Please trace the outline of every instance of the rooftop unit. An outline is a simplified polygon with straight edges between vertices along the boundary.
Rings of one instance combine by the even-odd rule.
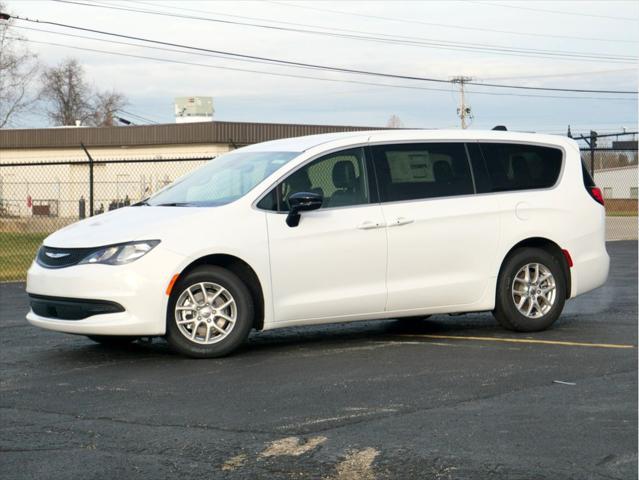
[[[213,103],[213,98],[208,96],[193,96],[191,97],[176,97],[174,102],[175,108],[175,115],[176,123],[182,123],[203,122],[212,121],[214,112]]]

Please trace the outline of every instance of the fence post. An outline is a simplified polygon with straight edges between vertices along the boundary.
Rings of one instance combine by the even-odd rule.
[[[89,213],[91,217],[94,215],[94,177],[93,164],[93,160],[91,156],[89,156]]]
[[[590,169],[591,176],[594,180],[595,170],[595,149],[597,145],[597,132],[590,130],[590,144],[589,142],[590,149]]]
[[[93,159],[83,143],[80,144],[88,158],[89,168],[89,216],[93,217],[94,213],[94,173],[93,168],[94,164]]]

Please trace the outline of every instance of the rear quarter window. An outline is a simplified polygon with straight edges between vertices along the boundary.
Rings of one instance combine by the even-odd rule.
[[[472,163],[477,177],[483,179],[478,184],[478,193],[511,191],[550,188],[557,182],[561,170],[563,159],[563,151],[557,148],[524,144],[479,142],[479,148],[472,153]]]

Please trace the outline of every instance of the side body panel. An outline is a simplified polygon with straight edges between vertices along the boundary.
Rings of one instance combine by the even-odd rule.
[[[540,238],[550,240],[569,252],[574,263],[570,270],[571,278],[571,298],[603,285],[608,277],[609,259],[605,246],[605,210],[590,197],[583,184],[580,153],[577,147],[569,144],[564,146],[564,165],[559,181],[554,188],[503,193],[498,195],[501,212],[502,236],[498,254],[499,261],[494,264],[494,271],[497,275],[501,264],[511,249],[520,242],[530,238]]]
[[[368,314],[383,311],[386,298],[386,236],[384,228],[359,228],[364,225],[373,224],[382,225],[383,219],[380,205],[364,205],[360,206],[318,210],[303,213],[299,226],[292,228],[285,223],[286,214],[267,213],[271,263],[271,279],[274,302],[275,322],[301,321],[324,318],[328,319],[357,314]]]
[[[483,308],[477,302],[481,301],[490,284],[495,282],[494,266],[500,235],[500,217],[496,196],[461,196],[382,204],[388,230],[389,255],[388,270],[388,294],[387,311],[440,309],[447,306],[454,310],[467,304],[476,304],[474,308]],[[405,224],[399,224],[403,219],[410,220]]]

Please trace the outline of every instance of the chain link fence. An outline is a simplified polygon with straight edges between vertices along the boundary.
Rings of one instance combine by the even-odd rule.
[[[139,201],[209,160],[211,157],[201,158],[119,160],[30,163],[16,163],[0,165],[0,281],[20,280],[25,278],[26,272],[39,246],[47,235],[67,225],[89,216],[107,212]],[[89,182],[92,174],[94,182]]]
[[[638,235],[637,207],[638,197],[638,150],[606,148],[599,149],[582,149],[582,158],[596,184],[601,190],[605,201],[606,217],[606,240],[636,240]]]
[[[49,234],[77,220],[98,214],[134,203],[148,196],[183,175],[208,161],[210,157],[190,158],[142,159],[31,163],[0,164],[0,281],[22,280],[42,240]],[[605,196],[607,217],[607,236],[608,240],[637,239],[637,150],[590,149],[582,151],[582,159]]]

